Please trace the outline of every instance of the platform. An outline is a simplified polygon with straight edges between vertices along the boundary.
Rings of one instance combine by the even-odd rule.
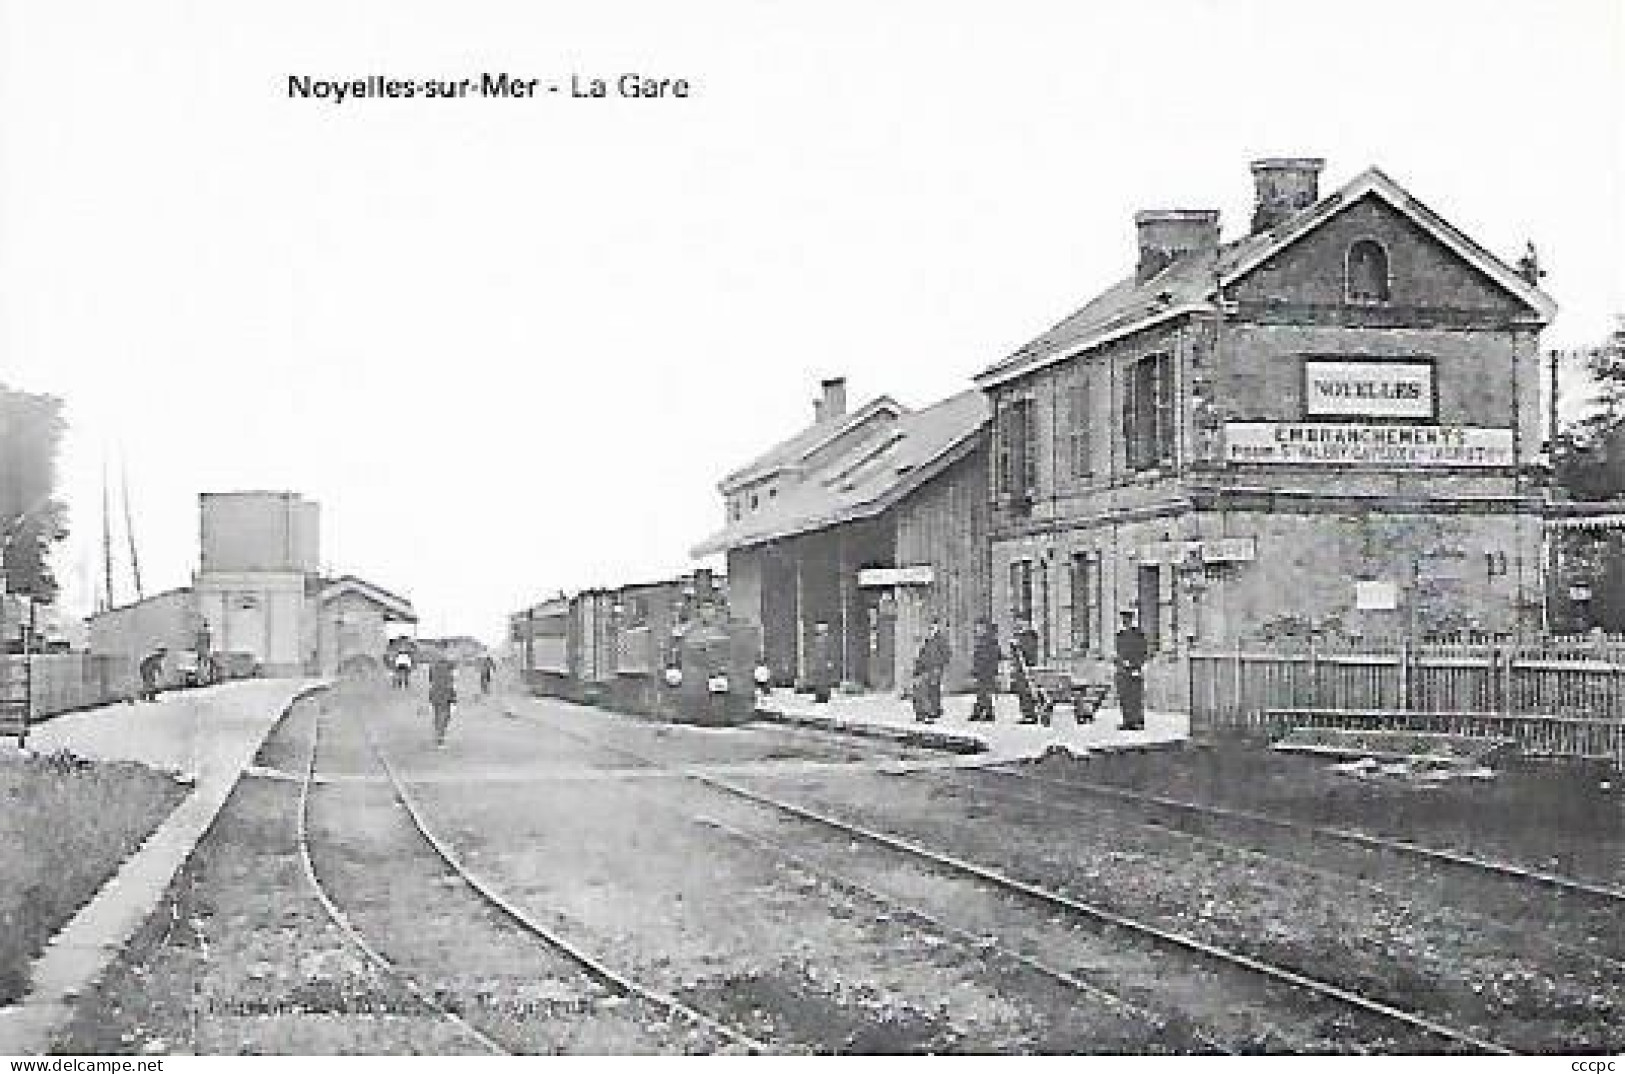
[[[835,694],[828,703],[819,704],[811,696],[781,689],[763,696],[758,703],[758,714],[765,719],[845,733],[886,738],[963,754],[979,763],[1000,763],[1038,756],[1058,746],[1077,754],[1175,746],[1189,739],[1189,714],[1147,711],[1144,730],[1121,730],[1121,710],[1108,704],[1100,709],[1091,723],[1077,724],[1069,708],[1058,709],[1049,726],[1021,724],[1018,700],[1011,694],[995,695],[995,720],[991,723],[969,722],[975,695],[945,695],[943,717],[932,723],[917,722],[910,701],[893,694]]]
[[[42,754],[65,748],[83,757],[107,761],[133,761],[170,772],[193,785],[193,791],[50,942],[31,968],[29,993],[18,1003],[0,1008],[0,1055],[41,1054],[70,1015],[72,1001],[92,985],[156,906],[175,875],[212,822],[272,727],[295,699],[324,685],[316,679],[247,680],[161,696],[157,702],[109,705],[57,717],[31,730],[28,748]]]

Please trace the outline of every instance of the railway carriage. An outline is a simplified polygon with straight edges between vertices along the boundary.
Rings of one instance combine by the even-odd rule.
[[[532,692],[667,719],[712,723],[733,722],[748,718],[754,709],[755,672],[760,646],[759,634],[749,625],[728,620],[725,581],[706,570],[690,576],[611,589],[593,589],[539,604],[513,616],[511,634],[524,683]]]

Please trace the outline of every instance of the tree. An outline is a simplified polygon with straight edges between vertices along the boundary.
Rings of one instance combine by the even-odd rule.
[[[1588,414],[1569,424],[1559,435],[1554,463],[1556,484],[1578,500],[1597,500],[1625,497],[1625,315],[1602,345],[1585,351],[1587,369],[1595,388]]]
[[[66,424],[61,414],[62,401],[54,396],[17,391],[0,384],[0,543],[4,544],[3,568],[7,591],[28,594],[46,603],[54,599],[59,588],[49,565],[50,546],[67,537],[67,507],[55,497],[57,456]]]

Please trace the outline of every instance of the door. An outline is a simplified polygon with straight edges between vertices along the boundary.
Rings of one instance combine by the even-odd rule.
[[[867,626],[867,639],[864,682],[871,689],[881,691],[892,689],[896,683],[896,642],[897,602],[889,589],[864,590],[864,621]]]

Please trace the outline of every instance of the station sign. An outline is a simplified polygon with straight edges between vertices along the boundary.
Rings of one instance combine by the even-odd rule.
[[[1331,418],[1373,417],[1429,421],[1437,415],[1433,362],[1425,359],[1397,360],[1359,360],[1307,358],[1303,362],[1303,395],[1305,416]]]
[[[1506,467],[1513,465],[1513,433],[1508,429],[1402,423],[1366,424],[1320,422],[1289,423],[1269,422],[1227,422],[1224,427],[1224,457],[1228,463],[1364,466],[1395,468]]]
[[[858,586],[863,587],[880,587],[904,585],[930,585],[934,580],[934,571],[931,565],[884,568],[866,568],[858,570]]]
[[[1252,537],[1228,537],[1184,540],[1169,540],[1150,542],[1139,549],[1140,564],[1148,566],[1167,564],[1172,565],[1200,563],[1204,564],[1250,562],[1256,558],[1256,539]]]

